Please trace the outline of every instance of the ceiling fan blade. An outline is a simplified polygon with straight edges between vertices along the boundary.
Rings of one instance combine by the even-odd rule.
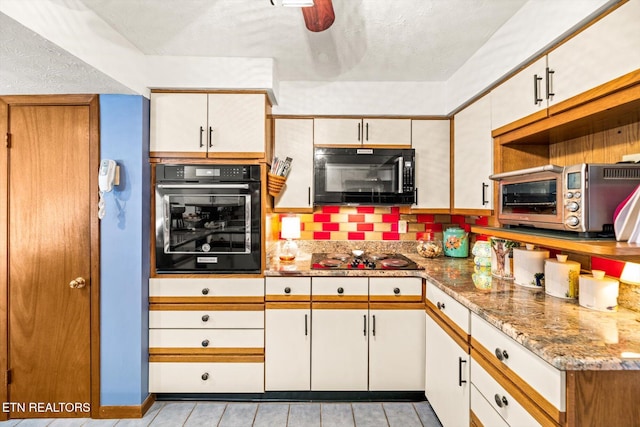
[[[332,4],[332,0],[314,0],[314,6],[302,8],[305,24],[308,30],[314,32],[320,32],[329,28],[333,23],[335,19],[335,16]]]

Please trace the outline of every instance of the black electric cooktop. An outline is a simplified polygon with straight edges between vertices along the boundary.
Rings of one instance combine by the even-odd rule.
[[[372,270],[415,270],[420,269],[416,263],[405,256],[397,253],[366,253],[359,257],[346,253],[313,253],[311,259],[312,269],[320,270],[320,269],[343,270],[361,269]]]

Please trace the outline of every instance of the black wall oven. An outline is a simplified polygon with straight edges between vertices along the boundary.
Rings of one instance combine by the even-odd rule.
[[[315,183],[314,188],[314,205],[337,204],[401,205],[410,205],[415,203],[414,168],[414,149],[332,148],[316,147],[315,151],[314,162]]]
[[[155,176],[155,225],[156,273],[261,273],[261,226],[260,165],[195,165],[157,164]]]

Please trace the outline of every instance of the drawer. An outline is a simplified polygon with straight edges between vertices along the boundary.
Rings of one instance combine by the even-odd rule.
[[[474,313],[471,316],[471,331],[472,339],[476,342],[475,346],[480,345],[490,354],[491,361],[499,366],[504,364],[552,405],[561,412],[565,412],[566,392],[566,381],[565,372],[555,368]],[[495,354],[500,353],[500,359]]]
[[[362,277],[338,278],[330,277],[312,277],[312,297],[313,301],[368,301],[368,277]]]
[[[225,328],[248,329],[257,329],[264,328],[264,310],[240,311],[223,310],[211,309],[218,307],[214,307],[205,309],[183,310],[155,310],[152,308],[149,312],[149,328],[183,328],[206,329]]]
[[[237,349],[241,352],[243,348],[264,348],[264,329],[223,329],[219,330],[215,329],[149,329],[149,345],[151,353],[157,353],[159,349],[183,348],[196,349]]]
[[[496,381],[473,359],[471,359],[470,371],[471,381],[473,385],[488,403],[508,425],[515,426],[539,426],[540,424],[534,417],[525,410],[523,406]],[[488,426],[494,424],[484,424]]]
[[[154,298],[163,297],[171,297],[175,300],[180,297],[185,298],[201,297],[201,299],[209,299],[212,301],[223,301],[228,300],[252,302],[260,302],[264,300],[264,279],[260,278],[232,279],[213,279],[209,278],[205,279],[179,278],[151,278],[149,284],[149,292],[150,298],[153,302]]]
[[[149,392],[154,393],[217,393],[221,392],[232,393],[264,393],[264,363],[252,363],[240,362],[236,363],[218,362],[151,362],[149,366]]]
[[[471,410],[473,414],[481,424],[479,424],[485,427],[509,427],[505,420],[495,411],[491,405],[477,389],[473,384],[470,389],[471,392],[470,397]]]
[[[374,277],[369,279],[369,292],[371,301],[422,301],[422,278]]]
[[[469,310],[460,303],[431,283],[427,282],[426,291],[427,300],[437,307],[445,315],[467,334],[469,334],[470,314]]]
[[[293,278],[275,277],[267,277],[265,281],[265,287],[266,301],[309,301],[311,293],[311,277],[297,277]]]

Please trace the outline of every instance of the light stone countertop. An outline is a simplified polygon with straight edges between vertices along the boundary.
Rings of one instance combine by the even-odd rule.
[[[404,255],[417,262],[421,270],[311,270],[311,254],[304,253],[297,257],[294,264],[281,264],[272,256],[265,275],[269,277],[319,276],[344,277],[362,276],[375,277],[423,277],[459,302],[553,366],[561,370],[640,370],[640,313],[623,308],[613,313],[600,312],[581,307],[576,300],[566,300],[546,295],[543,290],[521,287],[510,281],[493,278],[489,289],[477,289],[472,280],[473,264],[472,258],[455,258],[441,257],[433,259],[426,259],[405,250]]]

